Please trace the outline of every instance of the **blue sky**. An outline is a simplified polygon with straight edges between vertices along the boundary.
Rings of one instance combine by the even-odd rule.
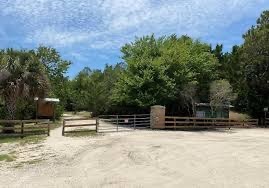
[[[105,64],[114,64],[121,61],[120,47],[126,43],[134,40],[135,36],[141,36],[154,33],[158,36],[165,35],[175,34],[179,35],[186,34],[190,36],[212,44],[223,43],[226,51],[230,50],[233,45],[242,43],[242,35],[251,25],[255,24],[256,20],[263,10],[269,9],[269,0],[0,0],[0,48],[34,48],[40,45],[50,46],[56,48],[64,58],[73,62],[68,74],[71,77],[75,76],[83,67],[87,66],[91,68],[103,68]]]

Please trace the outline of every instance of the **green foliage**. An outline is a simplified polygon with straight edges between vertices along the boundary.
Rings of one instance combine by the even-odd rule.
[[[1,98],[0,96],[0,119],[4,119],[6,115],[6,112],[4,102]]]
[[[60,119],[60,118],[64,112],[64,106],[60,105],[56,105],[55,108],[56,106],[55,111],[55,117],[56,119]]]
[[[68,106],[69,110],[76,110],[74,111],[83,110],[93,112],[93,115],[97,115],[101,113],[105,113],[111,108],[112,104],[110,98],[112,94],[112,90],[114,86],[118,79],[119,75],[123,71],[122,64],[118,64],[114,66],[106,66],[104,71],[98,70],[92,70],[86,67],[75,77],[75,79],[69,82],[69,85],[70,97],[68,101],[70,105]]]
[[[128,113],[143,112],[154,104],[165,105],[170,114],[192,115],[194,111],[193,107],[196,102],[204,102],[215,101],[214,96],[221,96],[220,103],[232,102],[236,110],[247,112],[256,117],[261,117],[263,108],[269,106],[269,15],[269,11],[264,11],[258,20],[256,26],[252,26],[243,37],[245,42],[240,46],[234,46],[231,52],[223,52],[223,45],[219,44],[213,49],[207,44],[186,36],[179,37],[175,35],[157,38],[153,35],[140,38],[136,38],[134,42],[124,45],[121,49],[123,62],[114,66],[107,66],[102,70],[92,70],[86,66],[74,79],[69,80],[65,75],[71,63],[70,61],[63,60],[58,52],[53,48],[41,46],[35,50],[17,50],[9,49],[0,51],[0,116],[12,118],[17,117],[27,118],[34,115],[33,96],[46,96],[60,98],[60,104],[56,110],[56,117],[60,116],[64,109],[72,111],[84,110],[91,112],[95,115],[109,113]],[[230,95],[232,90],[238,96],[236,100],[232,101]]]
[[[5,105],[7,119],[12,119],[16,118],[17,107],[17,103],[23,98],[28,99],[32,99],[37,96],[41,97],[45,96],[49,89],[49,82],[45,73],[45,69],[43,65],[38,61],[38,59],[33,51],[19,51],[11,49],[7,49],[0,52],[0,63],[1,67],[0,72],[0,92]]]
[[[222,50],[222,45],[218,45],[212,51],[219,60],[218,73],[219,79],[225,79],[229,81],[233,87],[233,91],[237,93],[238,98],[234,102],[235,109],[242,112],[247,112],[256,117],[263,117],[263,108],[269,106],[269,99],[268,95],[269,87],[269,53],[268,55],[269,47],[269,11],[264,11],[261,15],[257,22],[256,26],[253,26],[243,35],[244,41],[243,45],[239,46],[234,46],[231,52],[223,53]]]
[[[181,100],[181,95],[183,88],[191,83],[196,83],[197,87],[200,92],[198,94],[198,100],[206,100],[208,97],[208,93],[209,83],[216,78],[215,70],[218,61],[210,51],[210,46],[199,41],[195,41],[186,36],[178,38],[174,35],[168,37],[156,38],[152,35],[136,39],[133,43],[125,45],[122,49],[123,57],[122,57],[126,64],[126,69],[120,76],[120,78],[115,87],[112,98],[115,103],[119,105],[135,106],[142,108],[148,107],[155,104],[159,104],[169,106],[171,109],[177,106],[182,106]]]
[[[70,61],[63,60],[58,52],[53,48],[41,46],[35,52],[40,61],[45,67],[49,80],[51,84],[51,91],[50,96],[60,98],[60,104],[64,106],[66,105],[68,96],[68,79],[65,75],[71,63]]]
[[[1,103],[3,107],[0,106],[1,116],[2,116],[8,119],[25,119],[34,118],[35,110],[33,98],[36,97],[56,97],[60,98],[61,104],[59,105],[65,105],[67,93],[66,92],[68,81],[64,75],[69,67],[70,62],[62,60],[58,52],[54,48],[40,47],[36,50],[20,50],[8,49],[0,51],[0,85]],[[62,111],[57,109],[58,117]]]
[[[263,111],[262,113],[263,108],[269,106],[269,95],[268,97],[269,89],[269,53],[268,55],[269,47],[269,11],[265,11],[257,21],[257,25],[252,27],[244,36],[245,43],[242,45],[241,54],[241,59],[244,65],[246,98],[248,102],[247,104],[247,108],[250,113],[255,116],[263,116]]]
[[[25,98],[19,98],[19,99],[16,104],[16,114],[15,119],[31,119],[36,116],[35,115],[36,109],[35,104],[32,98],[31,99]]]
[[[16,157],[6,154],[1,154],[0,157],[0,161],[3,161],[10,162],[14,161]]]

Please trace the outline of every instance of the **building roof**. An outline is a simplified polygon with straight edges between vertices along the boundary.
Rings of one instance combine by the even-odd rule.
[[[52,102],[57,103],[61,101],[57,98],[42,98],[41,100],[45,101],[46,102]],[[40,99],[37,97],[35,97],[34,100],[37,101]]]
[[[208,103],[195,103],[196,106],[212,106]],[[227,107],[232,108],[235,106],[224,104],[222,105],[217,105],[220,107]]]

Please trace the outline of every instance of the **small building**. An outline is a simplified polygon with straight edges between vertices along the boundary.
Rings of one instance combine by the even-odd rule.
[[[195,106],[195,117],[204,118],[229,118],[229,112],[231,107],[233,107],[234,106],[228,105],[217,106],[212,108],[209,103],[196,103]]]
[[[41,118],[51,119],[55,120],[55,110],[56,106],[55,104],[60,102],[60,100],[56,98],[38,98],[37,96],[34,100],[36,101],[36,118]]]

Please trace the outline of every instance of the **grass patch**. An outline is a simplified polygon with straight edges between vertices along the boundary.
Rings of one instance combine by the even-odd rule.
[[[92,117],[92,113],[87,111],[72,112],[68,111],[70,112],[65,112],[63,113],[69,116],[74,116],[74,115],[83,117],[88,118],[86,117],[91,118]]]
[[[0,144],[3,143],[15,143],[26,144],[30,143],[31,144],[35,144],[40,142],[46,139],[47,137],[47,129],[45,128],[38,128],[38,127],[31,130],[26,130],[25,128],[25,133],[30,135],[26,135],[22,138],[21,138],[19,133],[17,134],[9,134],[11,135],[6,134],[1,136],[1,132],[0,135]],[[51,122],[50,129],[52,130],[58,128],[62,126],[62,122],[61,121]],[[33,134],[31,135],[29,134]]]
[[[14,161],[16,157],[12,156],[13,155],[4,154],[0,154],[0,161],[10,162]]]
[[[69,131],[65,133],[65,136],[70,137],[89,137],[96,136],[97,134],[95,130],[79,129],[81,130],[75,131]]]
[[[62,126],[62,121],[60,120],[53,122],[50,124],[50,130],[53,130]]]
[[[22,138],[19,136],[8,136],[0,137],[0,144],[3,143],[18,143],[23,145],[26,144],[35,144],[39,143],[44,140],[48,136],[44,135],[35,135],[33,136],[26,136],[23,138]]]

